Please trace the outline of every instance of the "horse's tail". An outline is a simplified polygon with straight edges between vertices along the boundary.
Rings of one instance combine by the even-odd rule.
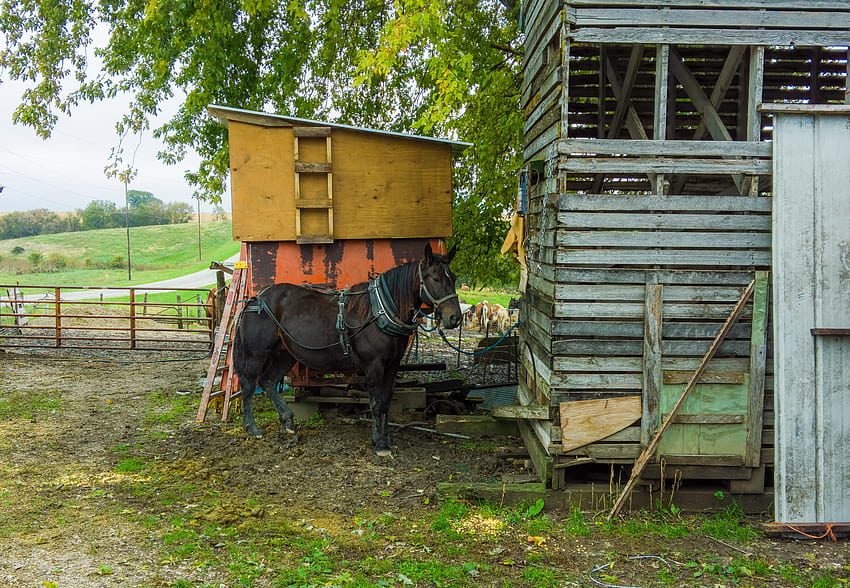
[[[245,308],[253,301],[249,300],[240,312],[237,318],[237,323],[234,332],[232,344],[233,348],[232,357],[233,367],[237,375],[240,376],[245,373],[245,369],[247,362],[247,349],[244,338],[242,335],[242,319],[245,312]]]

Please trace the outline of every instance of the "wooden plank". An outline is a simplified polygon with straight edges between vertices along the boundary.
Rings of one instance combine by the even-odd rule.
[[[332,208],[334,200],[326,198],[300,198],[295,200],[294,204],[296,208],[307,209],[321,209]]]
[[[683,404],[705,370],[709,361],[713,358],[730,327],[737,319],[744,306],[752,294],[755,280],[749,286],[729,316],[700,363],[691,380],[685,387],[680,397],[670,410],[669,414],[671,418],[676,415]],[[653,456],[666,429],[672,423],[669,417],[662,424],[650,442],[643,450],[636,462],[629,480],[619,496],[607,518],[611,520],[617,515],[627,499],[635,483],[640,476],[644,467]]]
[[[639,419],[641,415],[641,400],[640,396],[625,397],[560,403],[560,414],[562,451],[566,452],[602,439],[627,427]]]
[[[590,355],[642,357],[642,341],[620,340],[556,340],[551,343],[552,354],[584,356]],[[662,345],[662,356],[701,356],[709,346],[708,341],[677,341],[663,340]],[[722,356],[731,357],[746,357],[750,346],[746,342],[724,341],[720,348],[719,352]]]
[[[645,306],[641,303],[613,302],[608,303],[602,302],[557,302],[554,306],[554,318],[574,318],[617,319],[621,320],[632,319],[643,320]],[[707,319],[711,318],[723,320],[732,309],[734,305],[719,303],[693,304],[682,303],[680,304],[665,304],[664,313],[666,319]]]
[[[649,139],[644,126],[636,110],[633,105],[629,104],[627,110],[625,122],[631,138],[636,139]],[[610,85],[615,94],[620,95],[622,88],[622,83],[614,68],[610,58],[606,58],[606,64],[605,71]]]
[[[806,8],[810,10],[836,10],[847,11],[847,5],[845,0],[645,0],[640,3],[640,7],[651,7],[655,6],[665,8],[685,7],[722,9],[724,8],[765,10],[770,9],[798,9]],[[635,0],[570,0],[570,4],[577,7],[595,7],[601,4],[608,6],[622,6],[635,7]]]
[[[715,248],[769,249],[771,244],[771,235],[766,232],[752,233],[744,232],[726,233],[657,231],[653,232],[623,231],[595,231],[558,231],[556,239],[557,246],[574,247],[641,247],[652,248],[663,247],[686,248],[692,247]]]
[[[717,27],[797,29],[801,28],[850,29],[850,11],[818,12],[799,10],[710,10],[681,8],[674,10],[658,8],[589,8],[581,7],[576,10],[576,23],[578,27],[654,26],[674,27],[709,26]]]
[[[756,272],[755,287],[753,297],[753,310],[750,361],[750,379],[748,393],[748,405],[747,412],[748,416],[745,458],[745,465],[749,467],[759,467],[764,414],[764,391],[767,357],[767,330],[769,295],[768,283],[769,273],[765,271]]]
[[[233,217],[233,238],[238,241],[262,241],[295,238],[295,180],[291,167],[294,160],[294,144],[291,125],[287,124],[281,127],[266,127],[234,121],[228,123]]]
[[[641,445],[645,446],[655,433],[659,423],[659,404],[662,376],[662,321],[664,285],[657,283],[657,274],[649,274],[645,290],[645,303],[643,359],[642,390],[642,408]]]
[[[294,137],[304,137],[319,138],[330,137],[331,133],[331,127],[321,126],[297,126],[293,128]]]
[[[697,424],[701,425],[712,424],[742,424],[746,421],[744,415],[716,414],[687,414],[681,413],[672,417],[672,424]],[[662,418],[666,419],[670,416],[663,413]]]
[[[658,457],[664,460],[670,465],[716,466],[733,467],[741,467],[743,463],[742,457],[737,455],[700,455],[678,454],[664,454]]]
[[[332,171],[332,167],[331,163],[325,162],[296,162],[294,166],[296,173],[329,173]]]
[[[570,284],[596,284],[600,283],[623,284],[645,284],[647,273],[654,272],[658,274],[660,283],[664,283],[668,290],[673,285],[692,285],[696,286],[717,285],[739,285],[744,288],[753,278],[753,272],[749,271],[715,270],[683,270],[679,269],[671,270],[616,269],[572,268],[556,268],[551,279],[559,283]]]
[[[606,158],[580,157],[582,158],[570,158],[559,163],[558,168],[559,172],[568,173],[653,174],[657,173],[680,174],[707,174],[712,175],[735,174],[754,174],[767,175],[772,173],[771,162],[766,160],[752,159],[737,160],[651,157],[632,158],[628,157]]]
[[[649,44],[668,43],[672,45],[763,45],[767,46],[788,45],[811,46],[842,46],[848,43],[846,32],[813,29],[801,27],[793,30],[772,29],[700,28],[682,28],[625,26],[607,28],[583,27],[569,31],[568,37],[575,43],[602,43],[623,44],[642,43]]]
[[[660,229],[725,230],[753,230],[768,231],[770,226],[770,217],[765,215],[690,214],[637,213],[575,212],[568,213],[560,212],[557,216],[557,221],[562,228],[586,229]]]
[[[557,142],[557,149],[559,154],[640,155],[695,157],[728,156],[740,156],[770,158],[772,151],[772,143],[759,141],[720,141],[686,140],[588,139],[564,138]]]
[[[744,383],[744,374],[740,372],[727,372],[705,371],[698,380],[697,384],[740,384]],[[667,385],[687,384],[693,372],[681,370],[669,370],[664,372],[663,377],[663,383]]]
[[[642,356],[555,356],[553,360],[553,370],[557,372],[605,372],[609,373],[624,372],[631,372],[638,376],[641,372],[643,363]],[[749,364],[749,358],[715,358],[708,364],[712,371],[705,374],[735,372],[745,369]],[[699,360],[695,358],[673,357],[662,357],[662,370],[667,371],[680,371],[688,370],[692,371],[697,367]]]
[[[695,212],[699,211],[714,214],[725,212],[742,212],[769,213],[772,209],[772,198],[728,196],[664,196],[620,195],[598,195],[562,194],[556,200],[560,212],[645,211]]]
[[[327,234],[311,234],[309,235],[299,235],[296,239],[297,244],[325,244],[334,242],[334,236]]]
[[[810,331],[811,335],[817,337],[845,337],[850,336],[850,328],[811,328]]]
[[[510,406],[493,406],[490,413],[497,418],[513,419],[532,420],[550,420],[549,405],[514,405]]]
[[[620,265],[628,265],[649,266],[653,265],[686,266],[708,265],[713,266],[755,266],[768,267],[772,261],[770,251],[726,250],[672,250],[651,250],[647,251],[622,249],[586,250],[576,250],[558,249],[555,260],[559,264]]]
[[[579,300],[598,301],[630,301],[635,302],[643,300],[645,295],[645,286],[625,284],[577,284],[563,283],[555,286],[554,299],[558,301],[575,301]],[[677,302],[724,302],[735,303],[746,286],[718,286],[714,285],[698,286],[671,286],[665,284],[665,299],[666,303]],[[647,272],[648,276],[653,272]]]

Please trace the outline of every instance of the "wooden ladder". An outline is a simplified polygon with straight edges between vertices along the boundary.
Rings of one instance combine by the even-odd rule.
[[[211,402],[221,402],[221,421],[225,422],[228,417],[231,399],[238,381],[232,367],[232,343],[236,328],[238,312],[241,308],[248,294],[248,274],[246,262],[236,262],[215,340],[210,363],[206,376],[200,405],[197,416],[197,422],[204,422]]]
[[[294,150],[296,243],[301,244],[320,244],[333,242],[333,185],[331,127],[294,127]],[[326,162],[300,162],[299,147],[299,140],[303,138],[324,138],[326,147]],[[301,186],[301,174],[326,174],[327,180],[327,197],[303,197]],[[302,229],[302,210],[326,210],[327,218],[327,231],[323,233],[304,233]]]

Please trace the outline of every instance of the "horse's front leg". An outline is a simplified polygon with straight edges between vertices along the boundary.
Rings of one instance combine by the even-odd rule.
[[[388,416],[393,389],[393,374],[382,374],[378,377],[367,377],[367,386],[369,393],[370,405],[373,418],[372,439],[376,454],[381,457],[392,457],[392,453],[389,434]]]

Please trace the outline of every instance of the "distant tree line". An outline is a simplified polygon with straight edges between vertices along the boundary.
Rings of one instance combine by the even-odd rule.
[[[39,209],[21,212],[13,212],[0,217],[0,239],[8,239],[45,234],[123,227],[129,224],[130,227],[184,223],[190,221],[193,210],[189,203],[179,202],[165,203],[149,192],[134,190],[129,190],[127,198],[128,204],[127,209],[112,202],[101,200],[93,200],[83,209],[67,214],[60,214],[44,209]]]

